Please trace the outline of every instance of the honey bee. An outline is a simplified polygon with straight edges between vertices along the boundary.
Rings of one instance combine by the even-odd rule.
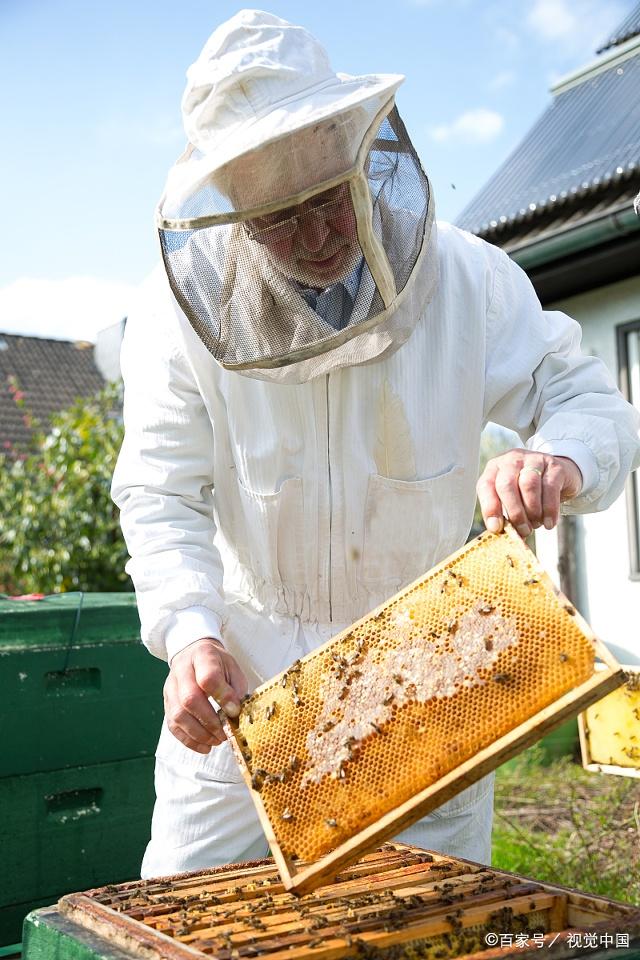
[[[289,809],[290,808],[285,808],[281,815],[281,819],[285,821],[290,821],[294,819],[294,817],[292,813]]]
[[[336,820],[333,818],[325,818],[325,822],[329,827],[333,828],[337,828],[338,824]]]
[[[252,788],[258,792],[262,789],[265,779],[268,775],[267,772],[261,769],[256,769],[252,775],[251,782]]]

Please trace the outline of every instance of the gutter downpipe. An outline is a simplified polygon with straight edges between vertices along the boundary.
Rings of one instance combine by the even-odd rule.
[[[600,244],[636,232],[640,232],[640,219],[634,212],[633,205],[630,201],[629,205],[592,219],[577,226],[566,228],[549,237],[512,247],[507,245],[503,248],[516,263],[526,271]]]

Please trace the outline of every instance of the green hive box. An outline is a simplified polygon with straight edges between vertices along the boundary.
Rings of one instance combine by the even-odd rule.
[[[0,730],[13,731],[5,738],[0,753],[0,777],[153,755],[163,717],[162,687],[167,671],[166,664],[150,655],[140,642],[140,626],[133,594],[91,594],[82,596],[82,607],[78,594],[60,594],[41,601],[0,601]]]
[[[142,645],[134,594],[61,594],[38,601],[0,601],[0,730],[3,734],[0,761],[0,946],[20,941],[23,916],[36,905],[55,902],[64,893],[106,883],[136,878],[150,830],[153,795],[153,757],[163,716],[162,691],[167,665],[151,656]]]

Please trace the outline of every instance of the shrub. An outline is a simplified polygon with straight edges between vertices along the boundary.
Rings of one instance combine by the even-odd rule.
[[[61,592],[72,590],[101,591],[132,590],[132,584],[124,569],[127,551],[119,526],[118,512],[110,498],[110,482],[123,434],[119,408],[119,387],[113,383],[91,398],[78,399],[72,407],[53,416],[47,432],[25,411],[25,421],[35,425],[36,430],[29,448],[0,456],[0,501],[4,507],[0,535],[0,590],[6,593]],[[25,410],[25,399],[14,380],[10,387],[15,403]]]

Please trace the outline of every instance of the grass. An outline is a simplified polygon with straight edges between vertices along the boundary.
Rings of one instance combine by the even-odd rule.
[[[540,750],[535,747],[523,753],[512,765],[500,768],[496,778],[495,809],[493,843],[493,865],[542,881],[554,882],[580,890],[640,905],[640,780],[585,771],[577,762],[566,756],[542,766]]]

